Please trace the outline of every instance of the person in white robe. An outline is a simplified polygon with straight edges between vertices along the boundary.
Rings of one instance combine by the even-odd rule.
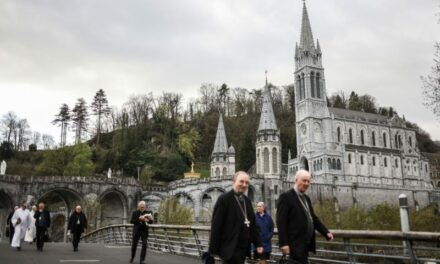
[[[30,227],[31,221],[29,210],[26,208],[27,206],[26,202],[23,202],[20,208],[15,211],[11,221],[15,229],[14,236],[12,240],[11,246],[16,247],[19,252],[21,249],[21,240],[23,240],[25,236],[26,232],[26,230]]]
[[[31,222],[29,227],[26,232],[26,234],[24,240],[25,242],[29,242],[31,245],[34,240],[36,236],[36,228],[35,223],[36,219],[34,217],[35,212],[37,211],[37,207],[34,205],[33,207],[32,205],[32,210],[30,212],[30,216]]]

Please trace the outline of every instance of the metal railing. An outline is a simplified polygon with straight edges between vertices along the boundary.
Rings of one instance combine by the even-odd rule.
[[[422,232],[378,231],[346,230],[332,230],[336,240],[329,242],[318,238],[317,245],[317,252],[310,257],[311,263],[427,263],[440,263],[440,233]],[[160,252],[197,257],[208,250],[210,227],[206,226],[154,225],[150,225],[148,243],[148,247]],[[107,243],[123,245],[131,245],[132,225],[125,225],[113,225],[98,229],[83,236],[83,241],[91,243]],[[273,242],[273,261],[281,256],[277,246],[277,230],[275,230]]]

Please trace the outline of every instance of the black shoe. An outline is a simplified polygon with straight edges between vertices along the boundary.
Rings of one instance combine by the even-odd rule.
[[[17,247],[17,251],[21,251],[21,247]]]
[[[133,263],[133,258],[130,258],[129,263]]]
[[[77,252],[78,250],[78,248],[74,248],[74,251]]]

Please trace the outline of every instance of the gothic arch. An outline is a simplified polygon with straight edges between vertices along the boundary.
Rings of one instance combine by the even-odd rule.
[[[278,152],[276,147],[273,147],[272,152],[272,173],[278,173]]]
[[[123,224],[127,220],[128,210],[128,200],[125,194],[115,188],[112,188],[107,190],[100,195],[97,200],[100,207],[100,211],[98,215],[99,226],[106,226],[116,224]]]
[[[185,206],[190,208],[194,208],[196,199],[191,195],[188,193],[184,192],[180,192],[176,194],[175,193],[174,197],[178,198],[180,203]]]
[[[269,150],[266,146],[263,151],[263,173],[270,173],[270,169],[269,168],[270,166],[269,162],[270,164],[269,154]]]

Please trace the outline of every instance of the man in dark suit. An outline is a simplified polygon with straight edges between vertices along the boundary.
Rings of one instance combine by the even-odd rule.
[[[15,229],[13,224],[11,220],[12,220],[12,216],[13,216],[15,211],[20,207],[16,206],[15,206],[13,210],[12,210],[8,216],[7,220],[7,224],[9,229],[9,245],[10,243],[11,245],[14,234]]]
[[[47,237],[48,227],[49,229],[51,221],[50,217],[50,213],[45,208],[45,204],[41,201],[38,205],[38,210],[34,215],[35,220],[36,232],[37,250],[42,251],[43,251],[44,241],[45,243],[45,237]]]
[[[87,219],[85,215],[82,211],[81,205],[77,205],[74,212],[70,215],[68,225],[68,234],[72,234],[73,236],[72,242],[74,251],[78,251],[78,246],[81,236],[85,229],[87,229]]]
[[[138,204],[138,210],[134,211],[132,215],[131,222],[133,225],[133,234],[130,263],[132,263],[134,259],[136,252],[137,246],[140,238],[142,241],[142,248],[140,258],[140,264],[144,264],[146,253],[148,233],[148,224],[153,224],[153,218],[152,211],[146,210],[146,205],[145,201],[140,201]]]
[[[333,240],[333,235],[321,222],[314,212],[310,199],[305,193],[310,185],[311,174],[305,170],[299,170],[296,174],[294,188],[280,195],[277,208],[277,224],[279,236],[279,245],[281,250],[284,255],[290,255],[290,258],[300,263],[308,263],[308,251],[316,252],[315,237],[315,230],[322,234],[327,240]]]
[[[249,182],[249,175],[243,171],[239,171],[234,176],[232,190],[221,195],[218,199],[214,207],[212,219],[209,249],[209,253],[214,256],[218,256],[227,264],[240,264],[244,263],[246,256],[250,256],[250,246],[253,242],[259,255],[263,252],[262,244],[260,240],[258,229],[256,225],[255,216],[250,199],[243,194],[248,190]]]

